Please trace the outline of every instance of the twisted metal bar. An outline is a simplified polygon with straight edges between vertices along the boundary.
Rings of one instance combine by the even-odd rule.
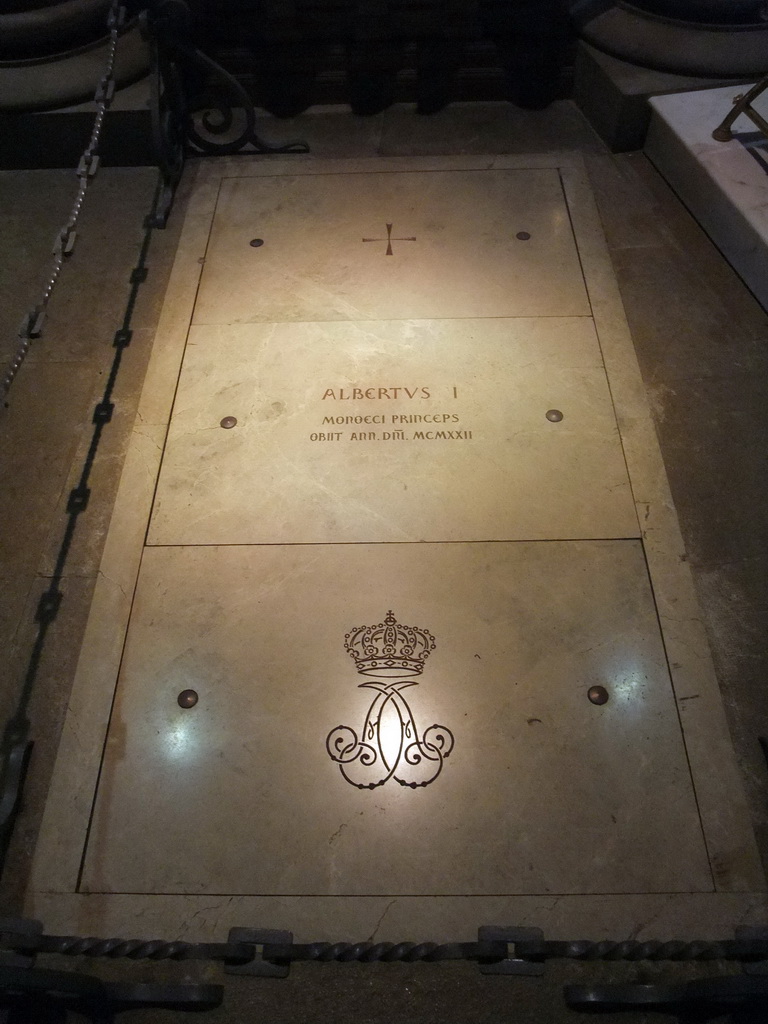
[[[260,949],[260,961],[282,965],[298,962],[339,963],[472,961],[483,963],[499,963],[511,957],[507,941],[491,940],[459,943],[409,942],[312,943],[231,941],[226,943],[195,943],[173,941],[45,935],[27,927],[35,922],[15,921],[0,923],[0,949],[28,954],[49,953],[71,956],[160,960],[198,960],[221,961],[230,965],[251,964]],[[748,962],[768,960],[768,938],[752,937],[717,941],[565,941],[525,940],[514,943],[514,959],[533,963],[553,959],[567,959],[587,961],[667,961],[686,962],[718,960]]]
[[[620,961],[688,961],[734,960],[739,961],[768,959],[768,941],[759,939],[744,940],[702,941],[638,941],[630,940],[618,942],[562,941],[519,942],[515,946],[515,955],[521,959],[530,960],[562,959]]]
[[[233,964],[249,963],[254,957],[254,945],[245,943],[191,943],[180,941],[146,940],[129,940],[118,938],[103,939],[92,937],[17,934],[10,932],[0,932],[0,949],[9,949],[22,953],[44,953],[93,958],[167,960],[195,960],[222,961]]]
[[[320,943],[282,945],[278,944],[264,944],[262,958],[274,962],[287,963],[299,961],[334,962],[434,962],[452,960],[477,960],[481,959],[500,960],[507,956],[507,943],[476,942],[448,944],[403,942],[361,943]]]

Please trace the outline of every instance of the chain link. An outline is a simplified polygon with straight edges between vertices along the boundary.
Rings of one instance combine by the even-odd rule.
[[[145,940],[129,940],[118,938],[103,939],[94,937],[60,936],[36,934],[32,931],[26,934],[3,931],[0,925],[0,950],[11,950],[25,955],[52,954],[67,956],[82,956],[88,958],[170,960],[191,960],[222,961],[235,964],[248,962],[254,957],[253,946],[245,943],[192,943],[181,941]]]
[[[590,961],[671,961],[675,962],[734,961],[743,963],[768,962],[768,928],[737,929],[737,938],[711,941],[554,941],[536,938],[513,942],[514,950],[502,939],[483,938],[484,933],[522,932],[522,929],[480,929],[478,941],[437,944],[433,942],[294,943],[291,934],[233,929],[227,943],[196,943],[173,941],[45,935],[39,922],[0,918],[0,949],[30,955],[42,953],[92,958],[221,961],[232,966],[255,961],[286,966],[296,962],[339,963],[473,961],[483,964],[540,963],[554,959]]]
[[[109,35],[108,55],[104,74],[97,87],[94,97],[97,109],[90,138],[82,156],[76,172],[79,179],[79,184],[69,217],[56,237],[53,254],[53,263],[39,303],[26,314],[18,330],[19,344],[2,381],[0,401],[4,401],[16,376],[28,353],[33,339],[40,337],[42,333],[48,305],[60,276],[64,264],[73,251],[76,237],[76,229],[88,187],[96,173],[99,165],[98,148],[106,113],[112,101],[115,90],[114,72],[119,34],[125,23],[126,11],[119,0],[112,0],[107,20]]]

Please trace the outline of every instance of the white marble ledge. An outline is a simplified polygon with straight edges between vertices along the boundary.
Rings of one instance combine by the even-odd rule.
[[[740,115],[734,123],[733,130],[736,137],[729,142],[717,142],[711,134],[731,109],[736,96],[746,92],[750,86],[730,86],[724,88],[653,97],[650,101],[655,115],[663,120],[683,144],[716,182],[720,189],[750,221],[751,225],[763,237],[768,239],[768,174],[747,151],[738,137],[755,133],[758,129],[746,115]],[[758,97],[754,105],[756,110],[768,119],[768,92]]]
[[[746,134],[753,136],[757,129],[750,119],[742,115],[734,123],[735,138],[728,142],[717,142],[711,135],[728,113],[739,90],[732,87],[659,97],[650,100],[653,112],[645,147],[645,152],[764,307],[768,310],[768,172],[738,139]],[[764,94],[755,102],[755,109],[768,117],[768,97]],[[768,143],[762,153],[768,154]]]

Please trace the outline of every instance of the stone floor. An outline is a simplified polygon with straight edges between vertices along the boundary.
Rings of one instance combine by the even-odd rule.
[[[519,153],[571,150],[585,157],[643,375],[699,595],[762,856],[768,857],[768,783],[757,737],[768,732],[768,715],[760,686],[768,663],[765,641],[767,622],[765,476],[768,318],[641,154],[609,156],[571,105],[563,102],[540,114],[523,113],[501,104],[455,106],[431,118],[417,118],[408,108],[396,108],[377,118],[361,120],[336,112],[305,115],[294,123],[268,123],[264,131],[309,138],[314,158]],[[141,218],[149,204],[155,179],[151,169],[104,169],[95,182],[83,219],[80,243],[51,308],[50,325],[19,376],[2,417],[3,519],[0,626],[5,651],[0,697],[4,706],[13,706],[30,650],[35,602],[50,578],[64,527],[66,502],[89,446],[91,409],[101,394],[112,357],[111,339],[121,318],[141,238]],[[115,389],[116,415],[105,431],[94,466],[91,504],[80,521],[61,584],[65,597],[40,666],[30,709],[36,747],[23,807],[2,881],[3,909],[20,911],[36,834],[119,477],[183,217],[191,175],[186,180],[168,230],[153,235],[147,282],[141,287],[133,321],[135,332]],[[51,238],[66,212],[72,185],[71,172],[5,172],[0,179],[0,195],[5,225],[0,283],[0,324],[10,352],[15,325],[34,294]],[[426,1005],[430,988],[409,973],[415,1001],[406,1007],[418,1019],[432,1019]],[[470,1019],[471,1000],[455,1018],[443,1013],[434,1019]],[[453,983],[442,974],[446,1003]],[[380,1019],[369,1006],[360,1016]]]

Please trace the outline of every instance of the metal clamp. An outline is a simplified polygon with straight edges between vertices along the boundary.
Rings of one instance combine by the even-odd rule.
[[[515,944],[525,942],[539,942],[543,940],[543,930],[535,928],[487,926],[478,928],[478,942],[507,942],[507,955],[505,959],[492,963],[480,963],[479,967],[481,974],[496,975],[541,976],[544,972],[544,963],[522,959],[516,956]]]
[[[103,104],[106,108],[110,105],[114,97],[115,91],[115,79],[106,76],[101,79],[94,95],[94,101],[98,104]]]
[[[18,330],[18,334],[19,338],[35,339],[41,336],[46,316],[44,309],[38,306],[28,312],[23,319]]]
[[[42,624],[43,623],[51,623],[58,613],[63,596],[62,592],[56,589],[53,583],[51,588],[42,594],[38,603],[35,615],[35,622]]]
[[[114,335],[113,345],[115,348],[124,349],[131,343],[133,331],[127,328],[121,328]]]
[[[99,424],[103,425],[110,422],[112,418],[114,410],[114,403],[105,399],[100,402],[95,406],[92,421],[95,424]]]
[[[84,511],[87,507],[91,493],[90,488],[81,484],[70,491],[66,508],[67,514],[78,514]]]
[[[94,176],[97,172],[100,159],[97,153],[91,152],[87,152],[82,155],[76,171],[77,176],[81,178],[89,178]]]
[[[69,257],[73,252],[77,234],[74,229],[65,227],[58,235],[54,244],[53,254],[57,255],[61,254],[64,257]]]
[[[109,11],[107,22],[107,26],[110,31],[119,31],[125,26],[126,20],[126,7],[121,5]]]
[[[239,965],[226,965],[224,969],[226,974],[251,976],[256,977],[284,978],[289,975],[290,963],[279,963],[264,959],[263,954],[265,945],[285,945],[289,946],[293,944],[293,933],[287,931],[243,928],[231,928],[228,935],[228,944],[245,943],[254,945],[254,959],[248,963]]]

